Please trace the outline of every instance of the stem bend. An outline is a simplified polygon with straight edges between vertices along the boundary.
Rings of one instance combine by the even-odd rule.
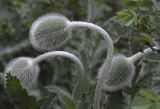
[[[75,98],[76,98],[76,93],[79,89],[82,81],[83,81],[84,75],[84,67],[80,60],[79,59],[79,58],[72,54],[64,51],[51,51],[53,52],[48,52],[41,55],[37,57],[33,60],[34,64],[37,64],[42,61],[46,59],[47,58],[51,58],[52,57],[53,58],[59,56],[67,58],[74,62],[76,64],[77,64],[79,70],[79,74],[77,82],[75,87],[73,91],[72,97]]]
[[[71,21],[73,22],[68,22],[68,27],[67,25],[66,29],[72,29],[78,27],[87,28],[97,32],[100,33],[103,38],[106,42],[107,46],[107,56],[105,60],[103,65],[102,65],[98,74],[98,79],[96,88],[95,93],[93,105],[93,109],[100,109],[100,103],[101,95],[103,87],[104,80],[105,75],[110,67],[110,64],[112,61],[114,49],[112,40],[108,33],[102,28],[92,23],[83,22],[79,21]],[[108,69],[106,70],[104,72],[104,69]]]

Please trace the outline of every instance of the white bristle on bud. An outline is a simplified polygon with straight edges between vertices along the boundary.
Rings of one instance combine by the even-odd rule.
[[[105,78],[104,85],[104,89],[108,91],[115,91],[123,89],[131,84],[135,71],[135,68],[133,64],[129,61],[128,61],[126,57],[122,55],[118,55],[120,56],[115,56],[112,61],[110,71],[109,69],[108,75],[107,73]]]
[[[17,58],[10,62],[9,63],[6,67],[5,72],[5,74],[9,73],[13,76],[16,76],[20,81],[23,87],[26,87],[24,88],[28,87],[33,86],[31,85],[35,84],[36,79],[37,81],[38,75],[40,70],[38,65],[33,64],[32,60],[34,59],[27,57],[20,57],[18,58]]]
[[[51,51],[61,47],[67,42],[70,36],[70,31],[65,29],[70,21],[65,17],[64,16],[59,14],[54,14],[54,13],[52,14],[48,14],[44,15],[36,20],[32,25],[30,31],[30,39],[32,44],[37,50],[44,51]]]

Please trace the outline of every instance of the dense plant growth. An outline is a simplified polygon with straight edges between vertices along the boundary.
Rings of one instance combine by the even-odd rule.
[[[119,0],[115,1],[111,0],[83,0],[26,0],[28,1],[16,0],[12,1],[0,0],[0,42],[1,40],[0,47],[0,67],[1,71],[0,76],[0,108],[3,109],[159,109],[160,107],[160,33],[159,29],[160,21],[160,2],[157,0]]]

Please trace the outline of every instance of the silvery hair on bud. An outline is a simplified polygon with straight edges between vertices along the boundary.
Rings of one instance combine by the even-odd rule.
[[[34,22],[31,27],[30,32],[30,39],[32,44],[37,50],[44,51],[51,51],[61,47],[62,46],[67,42],[70,37],[70,31],[66,29],[68,22],[70,22],[67,18],[62,15],[53,13],[51,14],[47,14],[42,16],[35,21]]]
[[[34,66],[32,61],[33,59],[34,58],[24,57],[20,57],[18,58],[17,58],[9,62],[10,63],[6,66],[5,70],[5,74],[9,73],[13,76],[16,76],[20,81],[23,87],[27,88],[28,87],[32,86],[34,84],[38,77],[38,74],[40,70],[39,71],[39,66],[34,64]]]
[[[125,87],[130,85],[133,78],[135,72],[135,68],[133,64],[134,63],[130,63],[132,62],[128,61],[126,57],[122,55],[117,55],[119,56],[115,56],[112,61],[110,71],[109,69],[108,75],[107,73],[105,78],[104,85],[104,89],[108,91],[115,91],[125,88]],[[105,72],[105,69],[104,70]]]

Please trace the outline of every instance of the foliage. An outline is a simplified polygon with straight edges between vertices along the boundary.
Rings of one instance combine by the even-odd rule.
[[[35,51],[31,46],[28,40],[29,29],[34,20],[43,14],[55,12],[63,14],[72,20],[79,20],[92,22],[104,28],[110,35],[113,40],[115,49],[115,54],[121,53],[130,56],[140,51],[147,47],[151,47],[155,46],[160,47],[160,30],[159,32],[160,24],[160,2],[157,0],[113,0],[88,0],[88,4],[85,0],[25,0],[27,1],[19,0],[1,0],[0,4],[0,68],[2,73],[6,64],[10,59],[21,56],[30,56],[34,57],[42,53],[40,53]],[[0,83],[2,90],[0,87],[0,107],[7,109],[30,109],[92,109],[94,93],[97,80],[96,76],[100,66],[103,62],[106,55],[106,45],[103,40],[99,37],[100,35],[94,32],[82,29],[73,31],[71,40],[63,47],[60,50],[68,51],[78,56],[82,61],[85,67],[85,80],[82,82],[83,86],[80,92],[84,94],[77,102],[70,96],[76,83],[77,77],[76,75],[77,71],[74,65],[68,60],[64,60],[59,58],[54,60],[50,59],[40,63],[41,69],[39,77],[39,85],[36,90],[32,89],[28,90],[23,88],[17,78],[13,77],[8,73],[6,83],[5,82],[3,73],[0,74]],[[110,106],[113,108],[116,104],[123,109],[160,109],[160,58],[159,54],[153,54],[141,60],[135,64],[136,70],[136,74],[130,86],[119,92],[111,93],[106,91],[102,93],[101,108],[104,109],[111,109]],[[35,91],[35,95],[31,92]],[[6,87],[3,86],[4,83]]]
[[[17,109],[38,109],[40,108],[38,103],[36,102],[35,98],[34,98],[30,96],[28,96],[27,91],[24,89],[22,87],[19,80],[15,77],[12,77],[10,74],[10,72],[6,77],[6,89],[11,99],[11,103],[12,101],[15,105]]]
[[[139,92],[140,96],[136,98],[132,101],[132,105],[133,105],[132,109],[159,109],[160,107],[160,101],[159,103],[160,99],[160,96],[159,95],[147,90],[142,90]]]

